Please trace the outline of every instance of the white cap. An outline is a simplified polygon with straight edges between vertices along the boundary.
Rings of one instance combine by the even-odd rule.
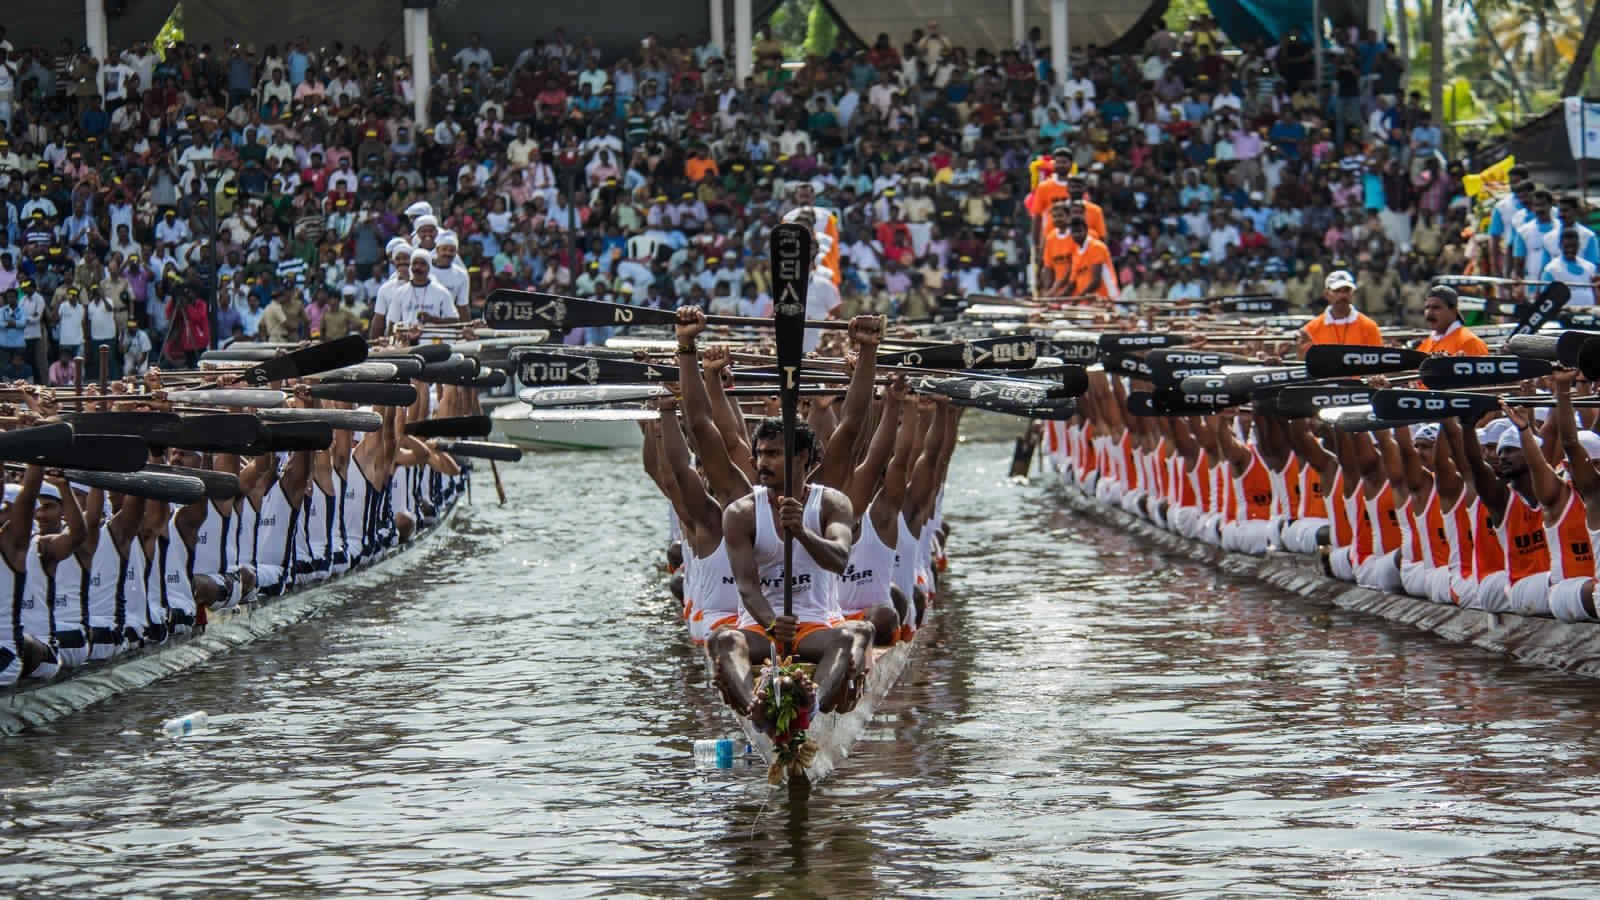
[[[1438,423],[1432,422],[1411,425],[1413,442],[1421,441],[1436,442],[1438,438],[1440,427]]]
[[[1600,460],[1600,434],[1584,429],[1578,432],[1578,441],[1592,460]]]
[[[1502,418],[1493,420],[1489,424],[1478,430],[1479,443],[1483,446],[1494,447],[1505,430],[1511,427],[1509,420]]]
[[[421,248],[414,248],[411,254],[411,263],[414,264],[417,259],[423,259],[431,265],[433,258],[433,254],[428,250]]]
[[[42,483],[39,489],[38,496],[41,498],[49,498],[59,502],[62,500],[61,494],[58,488],[51,484],[47,483]]]
[[[1519,429],[1514,426],[1508,426],[1502,430],[1496,442],[1495,449],[1497,453],[1509,449],[1521,449],[1523,445]],[[1535,434],[1534,441],[1536,445],[1541,443]]]
[[[409,258],[415,250],[410,243],[402,239],[397,238],[398,244],[393,241],[390,242],[390,247],[387,252],[387,258],[392,259],[397,256],[405,258]]]
[[[438,219],[430,213],[422,215],[414,220],[413,225],[414,231],[420,231],[422,228],[430,226],[438,228]]]
[[[1330,291],[1356,287],[1355,278],[1346,270],[1340,269],[1332,272],[1325,278],[1325,289]]]
[[[392,257],[400,247],[405,247],[409,248],[409,244],[404,238],[396,236],[390,239],[385,246],[385,257]]]
[[[451,231],[441,231],[436,240],[436,247],[440,247],[448,245],[459,247],[459,239],[455,232]]]
[[[434,213],[431,204],[425,201],[416,201],[405,209],[404,213],[407,217],[414,218],[421,216],[430,216]]]

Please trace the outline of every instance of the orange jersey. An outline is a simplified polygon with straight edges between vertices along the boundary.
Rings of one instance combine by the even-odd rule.
[[[1258,455],[1252,453],[1252,458],[1243,476],[1233,479],[1235,502],[1234,515],[1239,520],[1270,520],[1272,516],[1273,486],[1268,470]]]
[[[1065,232],[1058,232],[1051,226],[1043,236],[1042,261],[1052,274],[1052,285],[1070,285],[1073,264],[1078,248],[1069,231]]]
[[[1026,205],[1030,213],[1036,217],[1045,217],[1055,202],[1069,200],[1068,185],[1063,181],[1052,177],[1041,181],[1028,196]]]
[[[1414,551],[1419,561],[1431,568],[1446,565],[1450,560],[1450,544],[1446,530],[1437,492],[1431,492],[1420,514],[1416,512],[1417,496],[1413,495],[1408,505],[1414,527]]]
[[[1352,311],[1353,320],[1342,322],[1331,322],[1326,312],[1317,316],[1303,328],[1314,344],[1334,344],[1372,346],[1383,346],[1383,340],[1379,327],[1374,320],[1357,311]]]
[[[1332,522],[1334,546],[1347,547],[1354,543],[1354,532],[1343,495],[1344,477],[1342,470],[1336,473],[1331,492],[1327,492],[1324,496],[1333,503],[1332,514],[1326,516]],[[1325,516],[1328,511],[1325,507]]]
[[[1084,210],[1084,218],[1089,234],[1093,237],[1105,242],[1107,236],[1107,230],[1103,210],[1101,206],[1084,198],[1082,202]]]
[[[1479,356],[1489,355],[1489,351],[1485,342],[1458,322],[1447,330],[1443,337],[1437,339],[1431,335],[1418,344],[1416,350],[1426,353],[1442,353],[1454,355]]]
[[[1472,527],[1475,504],[1468,503],[1463,496],[1458,498],[1452,509],[1441,514],[1448,546],[1447,564],[1464,579],[1474,577],[1475,556]]]
[[[1547,545],[1550,551],[1552,584],[1568,578],[1583,577],[1593,577],[1596,573],[1595,559],[1586,522],[1586,507],[1577,491],[1569,488],[1567,503],[1555,526],[1545,526]]]
[[[1501,538],[1510,584],[1515,584],[1520,578],[1551,570],[1551,560],[1545,532],[1542,511],[1527,502],[1517,490],[1511,489],[1504,520],[1500,528]]]
[[[1489,512],[1480,498],[1474,502],[1474,516],[1472,532],[1472,543],[1474,554],[1474,570],[1476,577],[1480,580],[1488,575],[1506,569],[1506,554],[1499,535],[1489,523]]]
[[[1093,294],[1103,298],[1112,299],[1117,297],[1117,275],[1107,247],[1102,241],[1091,235],[1082,247],[1077,247],[1073,259],[1071,296],[1083,296]],[[1091,291],[1097,272],[1100,277],[1099,285]]]
[[[1394,504],[1392,484],[1385,482],[1376,497],[1366,498],[1364,489],[1359,492],[1364,501],[1369,527],[1373,528],[1371,553],[1380,555],[1389,553],[1401,547],[1402,538],[1398,512]]]

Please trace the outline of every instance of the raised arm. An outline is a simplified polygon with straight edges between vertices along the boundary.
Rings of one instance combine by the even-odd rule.
[[[1463,423],[1461,430],[1462,443],[1461,454],[1472,475],[1472,484],[1480,500],[1486,507],[1496,522],[1503,521],[1509,498],[1509,487],[1489,467],[1483,456],[1482,448],[1475,429],[1468,423]]]
[[[46,480],[60,492],[64,528],[62,532],[41,538],[41,553],[45,560],[54,562],[64,559],[75,551],[83,542],[86,531],[85,522],[75,496],[68,481],[57,473]]]
[[[714,418],[714,405],[707,391],[705,378],[701,377],[695,341],[705,324],[704,315],[697,307],[689,306],[678,309],[679,322],[677,326],[679,371],[683,416],[691,431],[711,492],[723,506],[750,492],[751,476],[737,465]],[[725,360],[726,350],[721,355]]]
[[[1585,503],[1586,517],[1591,530],[1600,524],[1600,473],[1580,441],[1572,400],[1572,387],[1577,374],[1575,370],[1557,371],[1552,380],[1552,389],[1558,403],[1551,416],[1557,423],[1557,434],[1568,460],[1573,486]]]
[[[1443,507],[1453,507],[1466,487],[1457,461],[1461,445],[1461,425],[1457,419],[1451,418],[1441,422],[1440,433],[1433,449],[1433,479]]]
[[[1559,515],[1565,487],[1547,459],[1535,430],[1536,422],[1532,408],[1512,406],[1501,400],[1502,411],[1517,429],[1536,499],[1544,510],[1548,519]]]
[[[889,462],[897,441],[902,400],[906,392],[903,378],[886,387],[874,434],[862,459],[850,472],[844,492],[852,504],[852,508],[864,514],[885,480],[884,469]],[[896,383],[900,386],[896,394]]]
[[[849,324],[849,337],[856,342],[857,354],[837,425],[828,440],[828,450],[818,471],[818,479],[822,484],[841,489],[846,488],[854,465],[854,447],[867,417],[874,390],[876,353],[882,335],[883,319],[878,316],[856,316]]]

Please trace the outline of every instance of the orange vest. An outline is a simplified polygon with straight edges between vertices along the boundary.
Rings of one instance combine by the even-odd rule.
[[[1415,545],[1419,560],[1431,568],[1445,565],[1449,562],[1450,552],[1450,545],[1445,529],[1444,518],[1439,507],[1439,497],[1436,491],[1431,493],[1420,515],[1413,514],[1413,518],[1417,540]],[[1416,498],[1414,494],[1410,504],[1414,510]]]
[[[1055,202],[1068,200],[1069,196],[1066,182],[1051,177],[1041,181],[1028,196],[1026,203],[1029,212],[1036,217],[1046,216]],[[1045,227],[1049,227],[1047,222]]]
[[[1568,489],[1569,500],[1556,525],[1545,527],[1547,544],[1550,549],[1552,584],[1568,578],[1581,577],[1593,577],[1596,573],[1595,559],[1587,526],[1585,505],[1576,490]]]
[[[1116,295],[1117,275],[1106,244],[1091,235],[1084,246],[1080,248],[1075,247],[1071,276],[1072,281],[1071,296],[1088,296],[1097,268],[1104,266],[1100,283],[1093,293],[1101,298],[1111,298]]]
[[[1528,503],[1516,489],[1510,489],[1504,521],[1500,529],[1510,584],[1515,584],[1520,578],[1551,570],[1551,559],[1544,528],[1542,511]]]
[[[1072,273],[1073,261],[1077,253],[1077,246],[1069,232],[1057,232],[1051,227],[1046,230],[1043,240],[1042,260],[1052,274],[1054,284],[1068,283]]]
[[[1324,496],[1334,501],[1334,514],[1329,517],[1333,527],[1334,545],[1338,547],[1348,547],[1354,544],[1354,532],[1343,497],[1344,477],[1342,470],[1337,472],[1331,491]]]
[[[1475,504],[1472,540],[1474,555],[1474,573],[1479,580],[1492,573],[1504,570],[1506,566],[1505,550],[1498,535],[1489,523],[1489,512],[1480,498]]]
[[[1370,318],[1359,312],[1355,312],[1355,321],[1342,324],[1333,324],[1328,321],[1326,313],[1318,315],[1304,327],[1313,344],[1337,344],[1371,346],[1382,346],[1383,340],[1378,325]]]
[[[1320,479],[1320,473],[1311,465],[1301,464],[1298,492],[1298,518],[1328,518],[1324,492]]]
[[[1272,482],[1266,467],[1258,455],[1252,452],[1252,459],[1243,476],[1235,480],[1235,515],[1240,520],[1270,520],[1272,516]]]

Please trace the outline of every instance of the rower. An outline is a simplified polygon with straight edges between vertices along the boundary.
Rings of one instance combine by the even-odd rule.
[[[1057,202],[1049,208],[1049,224],[1042,235],[1040,261],[1040,294],[1045,297],[1066,297],[1072,292],[1072,266],[1076,248],[1070,227],[1071,221],[1068,206],[1063,202]]]
[[[1353,306],[1356,283],[1349,271],[1341,269],[1330,273],[1325,280],[1324,296],[1328,303],[1328,308],[1296,332],[1302,356],[1310,346],[1320,344],[1356,345],[1382,347],[1383,339],[1377,323]]]
[[[30,559],[30,590],[34,588],[35,578],[31,571],[36,559],[40,570],[36,581],[50,598],[51,608],[53,643],[62,667],[75,668],[88,662],[90,654],[86,584],[80,559],[85,531],[84,520],[72,487],[62,477],[50,476],[41,487],[34,517],[36,532]],[[55,556],[64,543],[71,543],[71,551],[65,555]],[[54,557],[53,563],[47,563],[47,557]]]
[[[243,498],[254,511],[253,521],[255,532],[253,553],[249,560],[257,575],[260,593],[267,597],[277,596],[292,586],[296,528],[310,473],[309,450],[286,454],[288,458],[280,473],[277,454],[267,453],[256,457],[240,477]]]
[[[432,276],[433,263],[431,252],[414,248],[409,265],[409,281],[403,288],[399,288],[391,301],[391,314],[394,324],[407,325],[454,322],[459,319],[451,293]]]
[[[1116,300],[1120,294],[1118,276],[1106,244],[1091,233],[1085,216],[1074,212],[1069,221],[1069,229],[1073,245],[1072,266],[1070,296],[1079,297],[1097,296],[1103,299]]]
[[[144,514],[144,499],[130,495],[112,494],[108,497],[96,487],[86,492],[85,513],[87,564],[91,661],[103,660],[135,647],[142,634],[142,629],[129,628],[128,609],[131,604],[142,611],[142,602],[136,604],[130,593],[138,593],[142,601],[143,580],[129,579],[130,557],[134,552],[139,524]]]
[[[1443,565],[1429,578],[1427,596],[1432,602],[1468,605],[1468,600],[1477,594],[1477,567],[1473,531],[1477,505],[1476,493],[1458,461],[1464,457],[1462,427],[1458,420],[1451,418],[1441,422],[1432,455],[1434,494],[1437,498],[1448,556]]]
[[[906,497],[913,434],[919,425],[907,382],[899,376],[886,387],[877,429],[860,463],[849,474],[844,488],[853,508],[863,508],[846,570],[841,577],[840,605],[847,619],[863,620],[874,627],[874,644],[885,647],[911,632],[912,617],[909,596],[894,584],[900,523]]]
[[[798,424],[793,435],[794,454],[788,483],[802,485],[800,497],[779,497],[784,480],[784,426],[779,420],[767,419],[755,432],[753,456],[758,482],[751,493],[730,504],[724,515],[724,530],[730,564],[740,592],[742,607],[738,627],[714,632],[709,644],[718,683],[725,700],[743,716],[754,712],[754,682],[751,664],[771,657],[774,643],[817,665],[814,678],[821,712],[832,712],[843,699],[844,688],[863,668],[870,633],[846,623],[837,603],[837,577],[847,566],[851,543],[853,515],[848,499],[839,491],[804,481],[819,456],[810,426]],[[782,528],[793,539],[792,566],[787,575],[793,600],[793,615],[782,615],[785,572]]]
[[[1600,472],[1594,460],[1600,459],[1600,435],[1577,426],[1572,401],[1572,387],[1578,373],[1571,369],[1554,372],[1552,389],[1558,403],[1552,415],[1556,425],[1557,435],[1567,456],[1571,492],[1577,495],[1584,508],[1589,551],[1592,558],[1595,546],[1600,546]],[[1563,564],[1563,578],[1552,587],[1549,602],[1550,614],[1563,622],[1587,622],[1600,621],[1595,598],[1596,579],[1593,565],[1586,571],[1568,571]]]
[[[1542,537],[1548,568],[1544,571],[1528,572],[1512,579],[1509,591],[1512,610],[1524,615],[1552,615],[1551,593],[1559,588],[1565,593],[1580,591],[1583,582],[1594,578],[1595,560],[1586,523],[1586,505],[1581,495],[1555,471],[1534,430],[1535,420],[1532,408],[1513,406],[1501,401],[1502,411],[1513,424],[1520,443],[1533,499],[1542,513]],[[1560,447],[1557,437],[1558,423],[1552,419],[1545,422],[1546,436],[1552,451]],[[1507,534],[1516,536],[1511,512],[1507,512]],[[1508,560],[1520,561],[1524,554],[1512,552],[1508,545]],[[1564,374],[1570,382],[1576,375],[1568,369]],[[1570,578],[1574,583],[1559,587]],[[1565,604],[1569,609],[1574,605],[1569,599]]]
[[[1511,426],[1501,430],[1495,444],[1496,467],[1493,471],[1480,455],[1473,461],[1475,441],[1468,441],[1467,451],[1481,510],[1503,553],[1504,564],[1481,573],[1474,607],[1493,612],[1549,613],[1548,596],[1551,558],[1544,527],[1545,517],[1533,483],[1531,456],[1537,454],[1543,463],[1543,452],[1539,439],[1528,426],[1532,420],[1508,416]]]
[[[341,495],[341,486],[337,481],[332,461],[333,448],[311,451],[309,480],[302,503],[295,538],[294,578],[297,583],[311,583],[325,580],[333,574],[334,544],[338,542],[341,552],[344,544],[337,541],[338,501]],[[296,393],[298,402],[305,408],[319,408],[319,401],[310,397],[305,387],[298,387]],[[339,428],[335,433],[335,440],[348,433]]]
[[[396,298],[410,281],[410,259],[414,249],[409,242],[397,237],[390,240],[386,247],[386,256],[393,265],[394,271],[377,290],[374,305],[369,336],[375,340],[384,336],[391,321],[398,320],[400,312],[396,306]]]
[[[1243,441],[1236,435],[1233,427],[1225,420],[1215,429],[1217,440],[1216,449],[1219,457],[1227,462],[1228,470],[1223,473],[1228,488],[1232,493],[1232,516],[1222,520],[1219,537],[1222,549],[1254,555],[1262,555],[1271,545],[1276,529],[1272,521],[1272,481],[1266,465],[1251,440],[1251,426],[1248,419],[1238,418],[1244,427]]]
[[[36,465],[28,465],[20,484],[6,484],[5,503],[0,512],[0,596],[11,597],[10,627],[0,639],[0,685],[11,685],[25,677],[44,679],[53,678],[60,668],[59,658],[48,642],[51,635],[48,623],[48,603],[34,603],[34,609],[26,609],[28,558],[32,535],[35,499],[42,483],[43,469]],[[41,628],[35,610],[44,613],[45,623]]]
[[[1430,329],[1430,334],[1417,345],[1416,350],[1426,353],[1442,353],[1452,355],[1481,356],[1489,355],[1488,348],[1484,341],[1464,326],[1459,310],[1459,295],[1455,289],[1447,285],[1434,285],[1427,291],[1424,301],[1424,318]]]

